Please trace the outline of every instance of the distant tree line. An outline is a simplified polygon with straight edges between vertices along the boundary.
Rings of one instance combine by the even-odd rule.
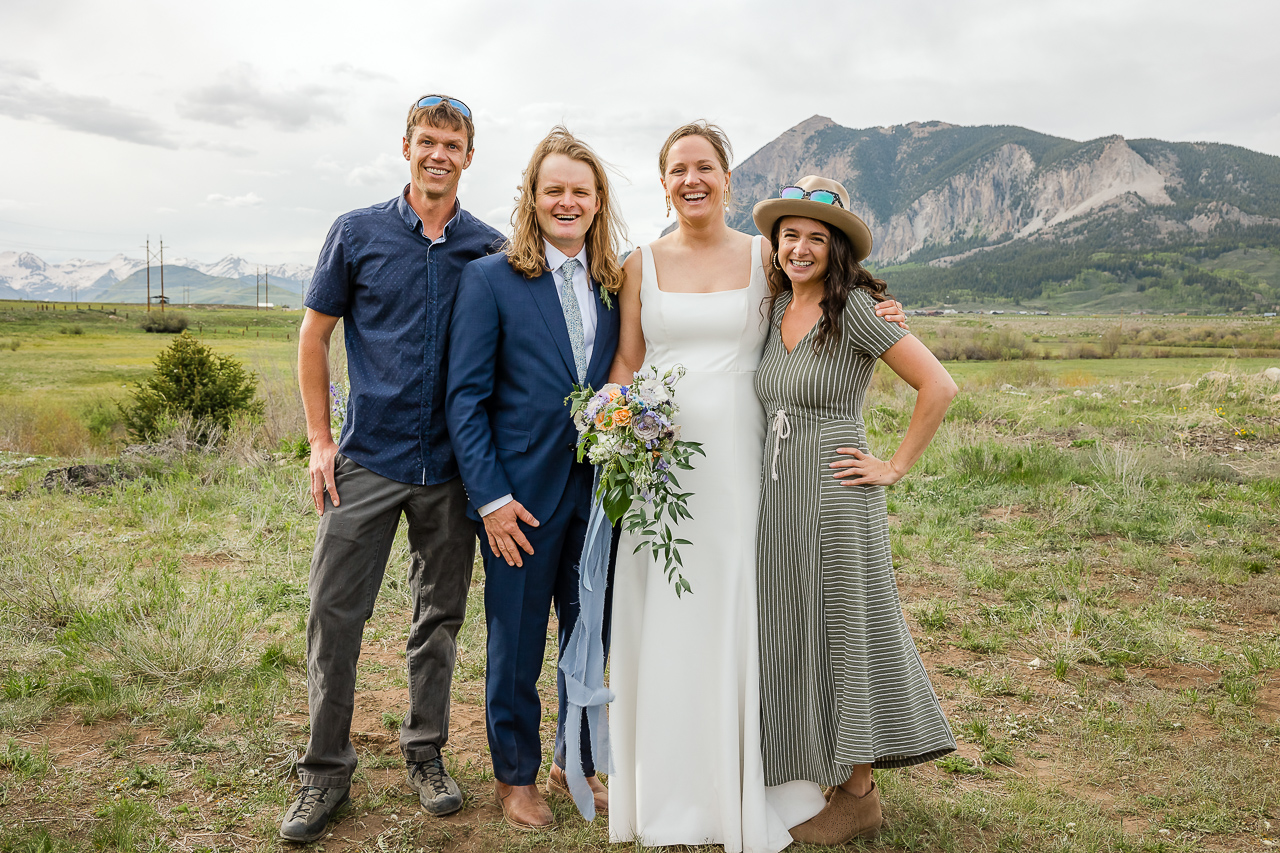
[[[1047,289],[1058,292],[1084,288],[1070,286],[1090,272],[1109,275],[1120,284],[1131,285],[1140,292],[1158,288],[1168,289],[1174,303],[1185,300],[1197,303],[1186,306],[1237,310],[1257,304],[1253,293],[1265,285],[1250,282],[1248,276],[1235,270],[1207,270],[1198,264],[1241,248],[1280,248],[1280,226],[1225,227],[1198,243],[1188,239],[1173,239],[1153,247],[1117,248],[1116,232],[1093,223],[1072,236],[1076,241],[1022,240],[976,254],[947,268],[917,263],[880,267],[876,273],[887,281],[893,294],[917,305],[988,299],[1007,300],[1015,303],[1043,298]]]

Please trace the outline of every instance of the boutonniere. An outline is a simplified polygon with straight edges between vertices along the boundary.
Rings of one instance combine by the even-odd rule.
[[[599,283],[590,278],[588,284],[591,290],[599,293],[599,297],[604,304],[606,310],[612,310],[613,306],[611,294],[607,289],[599,285]]]

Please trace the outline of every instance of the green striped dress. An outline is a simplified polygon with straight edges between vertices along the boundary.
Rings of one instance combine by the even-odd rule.
[[[839,446],[868,450],[861,410],[877,358],[907,333],[874,315],[875,301],[863,290],[853,290],[842,317],[842,333],[835,347],[813,352],[813,329],[788,354],[778,328],[792,294],[780,294],[755,386],[770,425],[766,441],[757,551],[761,665],[761,736],[767,786],[803,779],[831,786],[847,780],[854,765],[871,764],[876,768],[903,767],[931,760],[953,751],[957,746],[903,618],[892,565],[884,487],[842,486],[829,467]]]

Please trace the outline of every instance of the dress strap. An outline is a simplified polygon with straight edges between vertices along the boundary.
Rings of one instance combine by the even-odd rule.
[[[768,239],[761,235],[757,235],[753,238],[751,252],[752,252],[750,286],[753,289],[761,289],[767,292],[768,288],[765,267],[761,259],[762,243]]]
[[[645,295],[658,290],[655,265],[651,248],[649,243],[639,247],[642,259],[642,273],[641,288],[642,302]]]

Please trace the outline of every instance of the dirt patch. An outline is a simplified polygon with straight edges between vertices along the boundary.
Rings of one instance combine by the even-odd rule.
[[[983,518],[1008,522],[1016,519],[1033,515],[1033,513],[1027,511],[1022,506],[1014,505],[1008,506],[1000,506],[992,507],[983,512]]]
[[[1262,722],[1269,725],[1275,725],[1280,724],[1280,684],[1271,682],[1259,689],[1256,695],[1254,705],[1256,713]]]
[[[1163,667],[1143,668],[1136,671],[1161,690],[1176,690],[1197,689],[1201,690],[1212,687],[1220,682],[1220,673],[1208,669],[1177,664],[1172,664]]]
[[[1185,433],[1178,433],[1179,441],[1174,447],[1180,446],[1188,450],[1192,449],[1222,457],[1232,456],[1243,453],[1273,452],[1280,447],[1280,431],[1275,428],[1280,425],[1280,417],[1267,417],[1249,416],[1231,426],[1216,424],[1197,427]]]

